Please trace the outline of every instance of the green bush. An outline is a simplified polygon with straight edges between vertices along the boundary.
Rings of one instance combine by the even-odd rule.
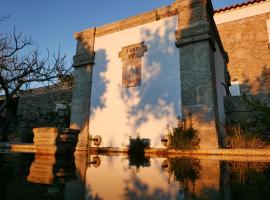
[[[150,140],[145,138],[140,138],[139,134],[136,138],[130,138],[129,141],[129,148],[128,152],[129,154],[144,155],[144,153],[145,149],[150,147]]]
[[[179,117],[177,121],[177,126],[175,127],[171,130],[169,130],[169,134],[171,137],[171,141],[169,145],[169,148],[179,150],[194,150],[199,149],[199,146],[200,140],[198,136],[197,131],[193,128],[191,120],[187,121],[185,120],[181,120]]]

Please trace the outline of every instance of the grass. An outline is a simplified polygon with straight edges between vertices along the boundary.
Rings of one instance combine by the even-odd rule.
[[[258,134],[250,132],[248,128],[244,128],[242,127],[238,124],[231,124],[226,127],[227,131],[227,135],[228,135],[225,140],[225,144],[226,148],[256,148],[263,149],[268,147],[266,146],[268,146],[266,142],[260,134]]]
[[[230,123],[226,126],[227,136],[225,140],[225,148],[256,148],[263,149],[270,148],[270,134],[269,136],[270,128],[270,107],[265,103],[260,100],[253,97],[247,97],[244,93],[243,99],[249,108],[258,113],[251,119],[247,120],[247,119],[239,121],[235,121],[232,119]]]

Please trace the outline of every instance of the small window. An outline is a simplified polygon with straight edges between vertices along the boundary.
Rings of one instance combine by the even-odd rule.
[[[241,95],[240,92],[240,86],[239,81],[235,81],[231,82],[231,85],[229,89],[232,96],[240,96]]]

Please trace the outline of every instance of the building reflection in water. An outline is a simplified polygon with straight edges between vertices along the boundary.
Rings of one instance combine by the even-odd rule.
[[[74,159],[73,157],[59,156],[57,157],[49,155],[42,155],[36,154],[34,160],[30,167],[29,174],[27,178],[27,181],[33,183],[51,185],[52,186],[51,190],[55,188],[55,191],[63,192],[65,184],[66,183],[70,181],[75,180],[77,179],[76,174],[76,168],[75,164]]]
[[[99,168],[88,167],[86,174],[86,184],[88,189],[94,194],[103,199],[178,199],[195,198],[198,196],[205,196],[209,197],[218,195],[220,174],[219,165],[219,161],[200,160],[186,157],[182,158],[171,158],[167,159],[161,158],[151,158],[151,162],[149,158],[134,159],[128,160],[121,157],[112,157],[101,156],[102,163]]]
[[[251,162],[221,161],[217,159],[181,157],[173,158],[153,158],[147,157],[137,158],[125,156],[120,156],[90,155],[82,154],[74,158],[54,157],[39,155],[35,155],[35,158],[31,165],[27,181],[48,186],[48,190],[61,193],[58,199],[73,200],[88,200],[111,199],[135,200],[144,199],[160,199],[164,200],[169,199],[270,199],[269,191],[270,165],[266,162]]]

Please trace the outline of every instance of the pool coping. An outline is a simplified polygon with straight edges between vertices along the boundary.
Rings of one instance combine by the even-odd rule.
[[[184,151],[176,150],[161,148],[152,148],[150,149],[146,149],[146,154],[161,155],[188,155],[186,156],[193,155],[213,155],[234,156],[261,156],[270,157],[270,149],[203,149],[191,151]],[[36,147],[33,143],[0,143],[0,150],[9,152],[28,153],[33,153],[54,154],[56,149],[46,146],[46,149],[44,146],[44,151],[39,150],[39,152]],[[89,149],[88,147],[88,152],[97,153],[126,153],[128,152],[128,148],[122,148],[100,147],[101,148],[94,147],[90,147]],[[85,151],[85,148],[78,148],[77,146],[76,151]]]

